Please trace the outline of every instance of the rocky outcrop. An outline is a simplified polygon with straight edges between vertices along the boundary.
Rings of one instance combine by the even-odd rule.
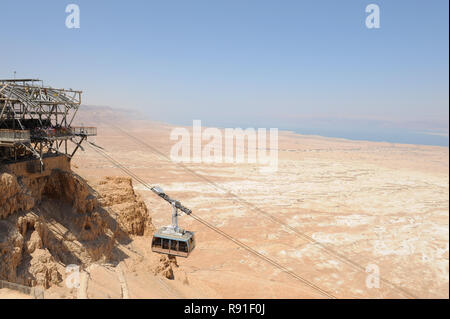
[[[25,176],[18,177],[8,173],[0,173],[0,279],[32,286],[39,285],[46,288],[62,283],[66,265],[75,264],[84,268],[96,261],[109,261],[112,257],[117,238],[132,235],[141,235],[153,229],[145,204],[134,192],[130,178],[107,178],[99,182],[99,194],[95,191],[79,176],[69,171],[54,170],[49,174],[32,178]]]
[[[16,271],[18,267],[22,260],[22,255],[24,244],[24,239],[16,228],[12,224],[5,221],[0,220],[0,278],[9,281],[14,282],[17,280],[17,276]]]
[[[64,273],[64,267],[56,262],[56,261],[48,249],[39,248],[34,250],[28,257],[24,259],[28,262],[27,267],[23,267],[19,269],[19,274],[22,284],[30,286],[34,286],[38,285],[48,289],[51,286],[62,282],[62,273]]]
[[[99,201],[101,206],[109,209],[112,213],[116,215],[116,219],[120,227],[126,234],[133,235],[143,235],[145,231],[150,232],[154,230],[147,208],[139,195],[134,192],[131,178],[123,177],[107,177],[94,185],[99,194]]]
[[[159,257],[159,261],[158,261],[153,269],[153,273],[156,275],[161,275],[167,278],[168,279],[174,279],[174,270],[178,268],[178,265],[175,257],[173,256],[160,255]]]
[[[8,173],[0,174],[0,220],[6,218],[13,213],[20,210],[29,210],[35,206],[35,198],[30,194],[29,190],[20,185],[20,180],[18,180],[16,176]]]

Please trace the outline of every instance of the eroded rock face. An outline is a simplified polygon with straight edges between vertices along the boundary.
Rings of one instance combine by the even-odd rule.
[[[121,229],[126,233],[132,235],[143,235],[145,231],[149,232],[154,230],[147,208],[139,195],[134,192],[131,178],[123,177],[107,177],[96,184],[95,189],[100,193],[99,200],[101,206],[109,209],[114,214],[116,214],[116,219]]]
[[[71,172],[55,170],[49,175],[35,178],[19,177],[6,173],[0,173],[0,279],[32,286],[38,285],[48,288],[53,285],[61,284],[66,265],[73,264],[86,267],[95,261],[108,261],[111,257],[118,236],[143,235],[147,229],[154,230],[144,202],[134,192],[130,179],[118,178],[107,178],[99,184],[101,195],[97,194],[82,178]]]
[[[77,175],[70,172],[55,170],[50,176],[43,191],[46,196],[50,198],[64,201],[73,207],[74,210],[82,214],[92,212],[97,206],[97,200],[83,180]]]
[[[62,274],[64,271],[64,267],[56,262],[55,258],[53,257],[48,249],[43,249],[39,248],[34,250],[32,254],[31,254],[23,259],[27,262],[27,267],[21,267],[18,271],[21,283],[25,285],[34,286],[38,285],[47,288],[62,282]]]
[[[20,210],[28,210],[35,206],[35,198],[30,194],[29,189],[26,189],[20,185],[20,182],[17,177],[8,173],[4,173],[0,175],[0,219],[4,219],[13,213]]]
[[[167,278],[168,279],[174,279],[174,270],[178,268],[178,265],[175,257],[173,256],[161,255],[159,257],[159,262],[157,263],[155,268],[153,268],[153,271],[155,275],[159,274]]]
[[[0,220],[0,279],[4,279],[10,281],[15,282],[17,278],[16,270],[22,260],[22,253],[24,244],[24,240],[22,236],[13,224]]]

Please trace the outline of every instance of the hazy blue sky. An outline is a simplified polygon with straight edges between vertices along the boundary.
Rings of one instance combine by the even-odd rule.
[[[277,1],[249,0],[169,1],[36,1],[0,0],[0,77],[12,77],[13,71],[17,71],[17,77],[39,77],[49,85],[75,88],[85,90],[85,103],[144,110],[155,119],[186,124],[197,118],[210,125],[276,126],[280,128],[336,130],[366,130],[376,134],[382,129],[448,132],[449,96],[448,0],[418,1],[351,1]],[[365,25],[365,6],[373,2],[380,6],[381,29],[367,29]],[[81,29],[67,29],[65,8],[68,3],[77,3],[81,11]]]

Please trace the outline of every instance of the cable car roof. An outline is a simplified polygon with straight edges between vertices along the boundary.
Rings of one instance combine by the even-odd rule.
[[[168,232],[165,227],[163,227],[154,232],[153,236],[156,237],[173,240],[183,241],[187,241],[193,237],[194,233],[195,232],[188,231],[184,231],[184,233],[183,234],[171,232]]]

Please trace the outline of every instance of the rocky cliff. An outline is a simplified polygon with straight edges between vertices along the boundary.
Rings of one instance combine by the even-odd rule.
[[[142,200],[135,194],[130,178],[109,177],[100,181],[92,188],[79,176],[70,171],[55,169],[45,176],[18,176],[6,172],[0,173],[0,279],[32,286],[39,285],[47,287],[60,284],[64,276],[66,265],[74,264],[85,267],[94,262],[113,262],[116,257],[114,251],[117,242],[131,240],[129,236],[151,234],[153,229],[147,208]]]

